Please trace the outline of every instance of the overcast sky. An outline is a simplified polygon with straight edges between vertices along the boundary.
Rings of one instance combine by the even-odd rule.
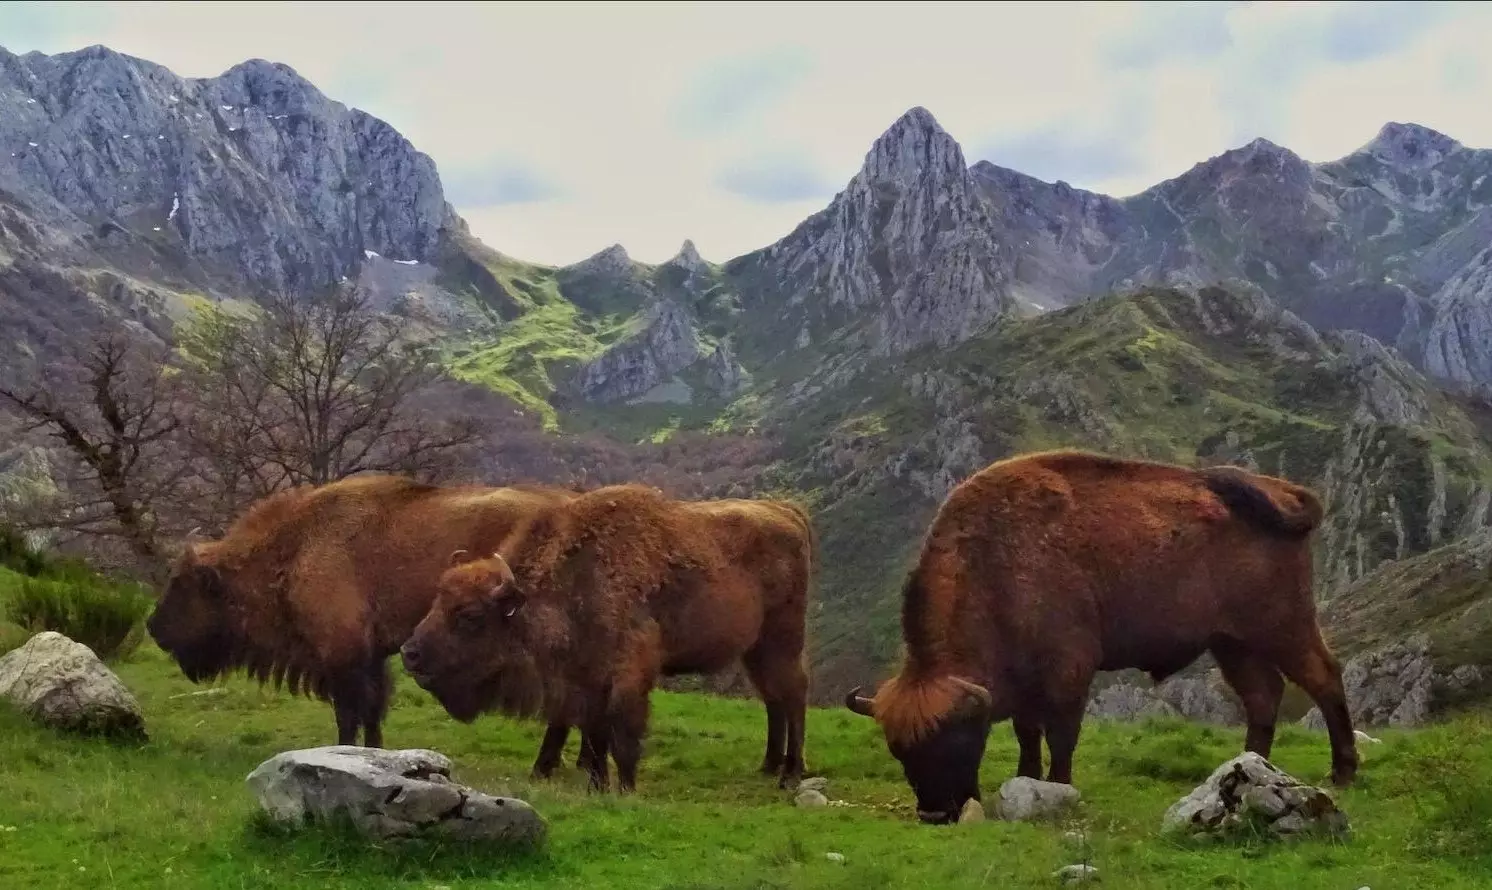
[[[525,259],[565,265],[619,241],[640,261],[661,262],[691,237],[707,259],[721,261],[770,243],[827,202],[858,169],[873,139],[911,106],[924,105],[960,142],[970,163],[982,158],[1038,176],[1116,195],[1131,194],[1261,135],[1316,161],[1339,157],[1366,143],[1386,120],[1424,123],[1477,147],[1492,145],[1492,5],[1416,3],[979,4],[565,3],[486,4],[0,3],[0,44],[13,51],[65,52],[98,43],[163,64],[182,76],[212,76],[253,56],[289,64],[334,98],[384,118],[437,161],[449,198],[486,244]]]

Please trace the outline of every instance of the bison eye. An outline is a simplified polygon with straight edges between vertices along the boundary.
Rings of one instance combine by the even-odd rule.
[[[466,609],[453,613],[453,622],[458,630],[465,632],[474,632],[480,629],[481,623],[481,617],[480,610],[472,609]]]

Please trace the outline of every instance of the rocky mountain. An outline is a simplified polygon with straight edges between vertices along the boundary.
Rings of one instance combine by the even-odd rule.
[[[0,340],[0,375],[23,380],[78,332],[122,324],[162,337],[201,300],[252,300],[278,292],[306,294],[353,279],[389,310],[419,319],[457,377],[506,395],[556,436],[604,431],[625,443],[666,441],[678,431],[735,433],[775,448],[769,471],[720,493],[783,493],[812,502],[820,535],[822,571],[813,628],[816,696],[826,700],[878,673],[897,648],[896,590],[928,520],[951,486],[991,461],[1020,450],[1070,445],[1185,462],[1228,461],[1314,484],[1330,505],[1317,553],[1322,601],[1354,596],[1392,569],[1482,533],[1492,506],[1492,405],[1475,387],[1492,383],[1492,155],[1412,124],[1390,124],[1358,152],[1319,164],[1259,139],[1130,198],[1115,199],[968,159],[925,108],[911,109],[870,146],[860,170],[831,202],[775,244],[716,265],[688,243],[658,266],[636,263],[619,244],[566,268],[529,264],[478,243],[445,199],[434,163],[386,124],[326,97],[286,66],[251,60],[213,79],[183,79],[154,64],[96,47],[54,56],[0,54]],[[0,465],[46,466],[45,453]]]

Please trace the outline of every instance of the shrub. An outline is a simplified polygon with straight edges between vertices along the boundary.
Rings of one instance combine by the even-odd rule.
[[[7,609],[10,620],[31,633],[55,631],[89,647],[102,659],[123,657],[138,644],[139,636],[134,632],[150,610],[152,601],[143,588],[129,584],[113,584],[94,577],[78,577],[70,573],[63,577],[22,577],[11,594]]]
[[[22,532],[8,525],[0,525],[0,567],[4,567],[23,575],[34,576],[42,574],[48,566],[46,558],[32,547]]]

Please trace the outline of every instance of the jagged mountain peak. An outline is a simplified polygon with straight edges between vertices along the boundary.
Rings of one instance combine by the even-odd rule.
[[[707,265],[701,256],[692,240],[686,238],[677,254],[667,261],[667,265],[676,266],[690,272],[700,271],[706,269]]]
[[[603,249],[583,260],[568,267],[571,271],[589,274],[619,276],[632,272],[632,261],[629,254],[621,244],[617,243]]]
[[[1446,156],[1462,148],[1461,143],[1451,137],[1430,128],[1415,123],[1389,122],[1382,127],[1374,138],[1360,150],[1394,166],[1418,168],[1434,166]]]
[[[926,109],[918,106],[904,113],[871,145],[859,176],[870,181],[887,181],[906,182],[928,174],[951,177],[964,177],[967,171],[962,149]]]

